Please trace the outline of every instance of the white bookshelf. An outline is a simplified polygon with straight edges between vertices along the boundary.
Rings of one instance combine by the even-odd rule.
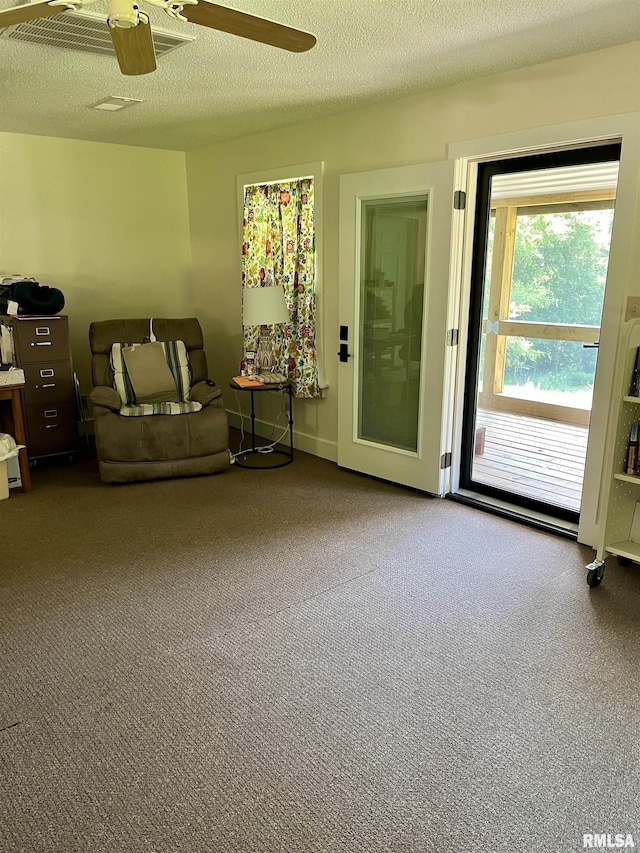
[[[631,425],[640,422],[640,397],[632,396],[627,393],[631,385],[637,349],[640,344],[640,320],[632,320],[626,331],[623,374],[621,383],[617,421],[612,425],[615,433],[609,468],[610,481],[604,495],[604,502],[601,512],[602,520],[595,562],[589,566],[588,582],[594,586],[600,582],[602,573],[592,581],[595,566],[601,566],[604,571],[604,561],[610,555],[640,563],[640,476],[626,473],[627,458]]]

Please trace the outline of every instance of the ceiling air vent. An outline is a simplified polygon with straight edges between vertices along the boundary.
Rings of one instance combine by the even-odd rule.
[[[8,27],[0,30],[0,37],[30,43],[79,51],[93,54],[113,57],[115,53],[105,17],[94,13],[83,11],[62,13],[52,17],[38,19]],[[152,34],[156,56],[160,57],[188,42],[195,41],[195,37],[152,28]]]

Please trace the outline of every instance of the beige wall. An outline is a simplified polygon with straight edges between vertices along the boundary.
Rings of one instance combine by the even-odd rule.
[[[240,320],[240,267],[236,175],[317,160],[324,160],[324,301],[327,335],[326,378],[330,385],[326,400],[297,401],[295,417],[300,446],[332,458],[337,434],[338,218],[339,175],[350,172],[445,159],[449,142],[640,109],[640,45],[636,43],[501,75],[216,146],[187,154],[63,139],[0,133],[0,273],[20,272],[64,291],[70,320],[74,361],[84,391],[89,389],[87,329],[91,320],[120,316],[150,315],[199,315],[204,328],[212,375],[223,385],[237,370],[241,349]],[[226,392],[227,406],[236,408],[232,394]]]
[[[301,447],[334,459],[337,430],[337,404],[336,400],[338,331],[338,222],[339,176],[345,173],[446,159],[447,143],[640,109],[640,42],[482,79],[393,102],[214,146],[186,154],[194,273],[194,304],[205,329],[208,351],[215,375],[223,381],[236,372],[240,355],[240,267],[236,175],[305,162],[324,160],[324,302],[327,334],[326,377],[330,387],[325,400],[296,402],[295,421]],[[228,407],[235,408],[235,401],[227,394]]]
[[[189,282],[191,261],[184,153],[25,135],[0,133],[0,273],[20,273],[62,290],[66,300],[64,312],[69,315],[74,363],[85,394],[90,388],[88,330],[90,321],[125,316],[186,316],[194,314]]]

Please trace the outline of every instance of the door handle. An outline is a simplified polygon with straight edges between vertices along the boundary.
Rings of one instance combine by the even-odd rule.
[[[338,355],[340,361],[344,363],[347,362],[351,355],[348,351],[348,347],[347,343],[341,343],[339,349]]]
[[[583,348],[599,348],[600,341],[595,341],[597,342],[589,343],[585,343],[583,344]]]

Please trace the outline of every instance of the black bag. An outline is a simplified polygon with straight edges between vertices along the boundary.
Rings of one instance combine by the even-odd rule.
[[[13,299],[12,294],[12,289],[13,285],[9,283],[4,283],[0,282],[0,314],[7,314],[8,306],[8,302]]]
[[[59,289],[43,286],[33,280],[17,280],[10,282],[0,283],[0,312],[7,314],[8,301],[15,301],[18,305],[20,314],[47,315],[54,315],[59,313],[63,310],[65,303],[64,295]]]

